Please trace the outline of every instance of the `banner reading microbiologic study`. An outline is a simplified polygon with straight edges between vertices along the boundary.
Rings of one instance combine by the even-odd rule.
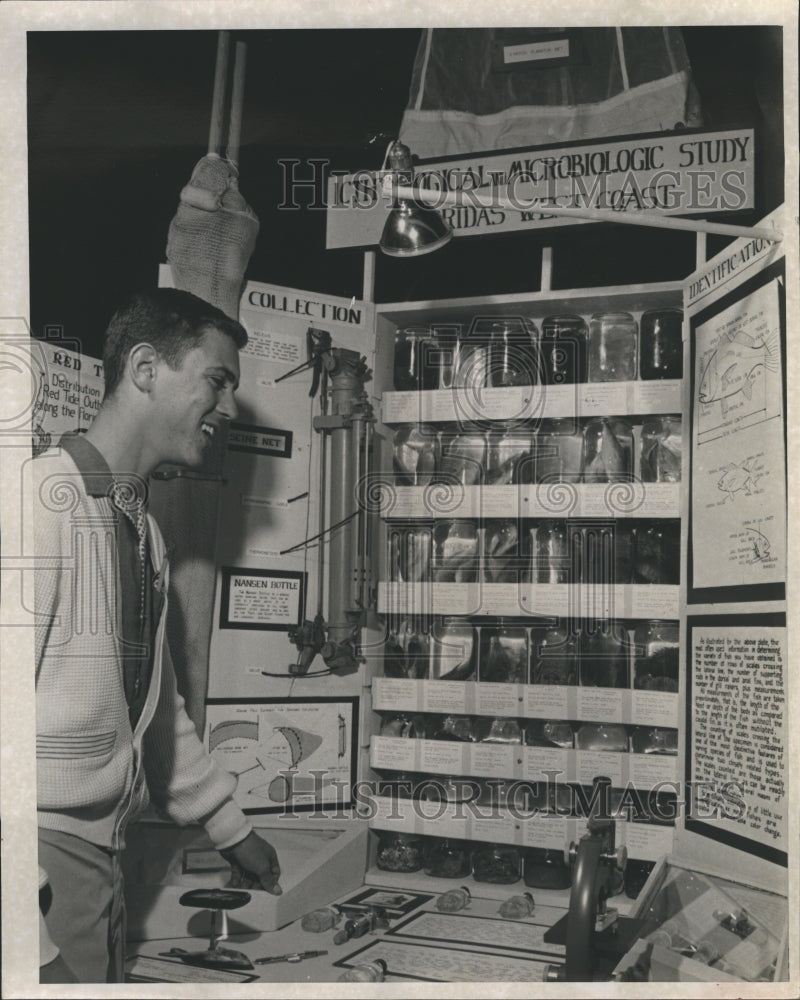
[[[741,211],[753,207],[754,167],[754,134],[752,128],[710,132],[681,132],[631,137],[547,148],[539,147],[422,163],[415,168],[413,183],[422,203],[436,207],[436,194],[458,195],[458,205],[439,205],[439,210],[458,237],[575,224],[580,220],[548,215],[547,206],[600,209],[619,213],[643,211],[683,215]],[[350,174],[331,174],[327,189],[327,248],[366,246],[378,243],[392,198],[383,192],[381,171],[362,171]]]

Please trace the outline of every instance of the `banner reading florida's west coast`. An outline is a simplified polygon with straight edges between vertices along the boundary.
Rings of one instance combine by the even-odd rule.
[[[420,203],[436,206],[458,237],[574,224],[582,220],[547,215],[548,206],[596,208],[618,213],[643,211],[683,215],[741,211],[753,207],[754,167],[754,134],[752,128],[711,132],[682,132],[632,137],[548,148],[542,147],[420,163],[416,168],[413,185],[420,194]],[[331,174],[327,188],[327,248],[377,245],[392,200],[382,189],[383,172],[363,171],[351,174]],[[437,205],[434,195],[457,193],[458,205]],[[511,200],[514,207],[498,203],[499,198]]]

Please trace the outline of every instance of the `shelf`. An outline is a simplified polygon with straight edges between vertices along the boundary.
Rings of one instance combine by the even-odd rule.
[[[645,483],[638,481],[601,484],[552,483],[531,485],[489,486],[474,485],[468,486],[432,483],[426,486],[392,486],[381,491],[377,499],[379,506],[375,511],[382,519],[443,519],[592,518],[678,518],[680,514],[680,483]]]
[[[542,421],[623,416],[634,423],[634,457],[640,454],[641,417],[682,413],[682,380],[478,388],[474,386],[406,392],[392,390],[395,330],[415,326],[467,333],[477,318],[524,316],[539,328],[544,317],[569,313],[584,316],[619,310],[631,312],[639,322],[644,309],[682,308],[683,284],[582,289],[382,305],[377,311],[376,370],[385,389],[380,398],[385,484],[374,494],[375,509],[389,535],[402,530],[401,522],[435,522],[447,519],[535,521],[545,519],[681,519],[684,483],[551,483],[520,485],[399,484],[390,470],[392,426],[426,423],[439,433],[447,423],[537,431]],[[595,585],[526,583],[530,570],[528,557],[493,562],[482,552],[476,558],[478,583],[439,582],[434,565],[424,574],[432,579],[407,582],[378,582],[377,612],[403,618],[441,616],[475,628],[503,617],[520,626],[554,624],[568,619],[679,620],[680,587],[676,584]],[[371,690],[373,711],[607,723],[679,729],[679,694],[668,692],[610,688],[374,677]],[[679,773],[677,756],[385,737],[375,735],[370,744],[370,766],[377,771],[542,783],[555,772],[559,781],[588,787],[596,774],[609,774],[615,787],[650,791],[662,782],[673,787]],[[562,849],[585,832],[585,819],[508,812],[478,816],[469,805],[379,798],[374,800],[373,828],[440,837]],[[655,861],[673,848],[673,827],[617,821],[617,843],[626,845],[631,858]],[[372,863],[367,878],[372,884],[413,886],[416,891],[444,891],[451,881],[379,871]],[[475,894],[503,899],[510,887],[475,884]],[[430,676],[446,672],[431,641]],[[398,559],[391,572],[396,578],[405,564]]]
[[[392,614],[519,617],[577,618],[630,619],[678,619],[679,587],[675,585],[645,584],[604,586],[552,584],[412,583],[378,582],[377,612]]]
[[[583,818],[516,813],[482,810],[473,804],[442,803],[381,797],[371,799],[374,814],[370,819],[371,829],[410,833],[425,836],[510,844],[520,847],[541,847],[561,850],[580,838],[586,830],[587,821]],[[616,824],[616,843],[627,847],[629,858],[655,861],[673,849],[673,827],[642,823],[630,823],[618,820]]]
[[[468,327],[477,316],[483,318],[521,316],[532,318],[538,325],[543,317],[556,314],[577,313],[587,319],[594,313],[620,309],[634,313],[638,321],[640,313],[646,309],[683,308],[683,282],[656,283],[579,288],[441,299],[384,303],[377,307],[377,316],[399,327],[438,324],[456,324]]]
[[[558,781],[590,785],[598,774],[609,777],[614,788],[631,787],[646,790],[662,782],[676,782],[678,778],[677,756],[664,755],[550,748],[503,744],[450,742],[436,740],[373,736],[370,749],[370,766],[375,769],[417,773],[504,779],[544,784],[556,775]]]
[[[589,417],[672,414],[681,412],[681,379],[640,382],[587,383],[560,386],[544,385],[477,389],[473,387],[423,391],[384,391],[381,400],[381,417],[384,424],[492,421],[533,421],[571,417]]]
[[[480,716],[608,722],[635,725],[677,728],[679,724],[679,694],[670,692],[559,685],[502,684],[470,681],[446,681],[375,677],[372,686],[372,706],[375,711],[467,715]]]

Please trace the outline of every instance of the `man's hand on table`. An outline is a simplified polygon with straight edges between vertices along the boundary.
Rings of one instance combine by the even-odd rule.
[[[275,895],[282,895],[282,890],[278,882],[281,872],[276,852],[273,846],[253,831],[246,838],[233,846],[221,851],[222,856],[231,864],[232,872],[227,887],[244,889],[261,888]]]

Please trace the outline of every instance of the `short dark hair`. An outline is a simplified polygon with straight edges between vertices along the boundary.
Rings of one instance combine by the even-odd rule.
[[[133,347],[142,342],[150,343],[171,368],[178,368],[185,355],[202,337],[207,330],[213,328],[231,337],[239,350],[247,343],[248,336],[244,327],[216,307],[191,293],[173,288],[159,288],[133,294],[115,313],[106,330],[103,353],[103,364],[105,379],[105,397],[111,396],[121,382],[127,358]]]

